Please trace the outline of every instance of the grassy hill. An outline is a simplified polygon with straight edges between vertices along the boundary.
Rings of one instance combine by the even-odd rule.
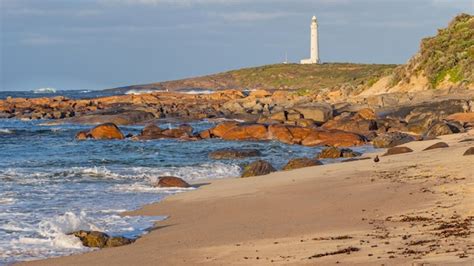
[[[356,88],[369,87],[381,77],[390,74],[397,65],[360,64],[346,63],[327,63],[315,65],[285,64],[278,64],[234,70],[217,74],[179,80],[124,87],[118,89],[123,91],[134,90],[166,89],[171,90],[189,89],[194,88],[217,89],[256,89],[279,90],[277,89],[307,91],[316,92],[321,89],[328,89],[343,85]]]
[[[426,86],[433,89],[448,86],[468,86],[474,83],[474,16],[467,14],[460,14],[453,19],[446,28],[438,30],[438,34],[436,36],[425,38],[421,41],[420,50],[407,64],[396,69],[392,77],[391,86],[402,86],[410,83],[411,80],[421,75],[427,79]]]
[[[474,16],[467,14],[460,14],[454,18],[447,28],[439,30],[436,36],[422,39],[419,52],[405,65],[330,63],[310,65],[290,64],[278,64],[247,68],[210,75],[179,80],[131,86],[114,89],[119,91],[165,89],[170,90],[193,89],[197,88],[208,89],[240,89],[295,90],[302,93],[316,93],[332,91],[344,91],[344,95],[352,95],[360,93],[373,94],[402,91],[414,91],[437,88],[474,88]]]

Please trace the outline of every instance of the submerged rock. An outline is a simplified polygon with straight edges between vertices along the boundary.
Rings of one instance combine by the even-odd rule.
[[[291,159],[283,168],[283,170],[289,170],[307,167],[314,166],[323,165],[319,160],[308,158],[294,158],[296,159]]]
[[[257,176],[266,175],[276,171],[276,170],[269,162],[262,160],[258,160],[250,164],[245,167],[241,176],[243,178],[254,176]]]
[[[258,150],[252,149],[220,149],[222,150],[217,150],[210,153],[209,152],[209,157],[212,159],[220,160],[231,159],[236,159],[240,158],[253,157],[260,156],[261,154],[262,153]]]
[[[187,183],[187,182],[182,179],[178,177],[170,176],[160,176],[156,184],[153,185],[156,187],[170,187],[187,188],[191,186]]]
[[[395,147],[388,149],[386,153],[381,156],[386,156],[400,154],[413,152],[413,150],[407,147],[406,147],[400,146],[402,147]]]
[[[194,138],[193,133],[193,129],[190,125],[184,124],[176,128],[168,129],[163,129],[156,125],[152,123],[145,126],[141,133],[134,138],[137,140],[145,140],[162,139],[169,138],[182,139],[189,140]]]

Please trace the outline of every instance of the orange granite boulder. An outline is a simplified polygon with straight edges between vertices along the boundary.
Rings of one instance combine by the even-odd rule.
[[[210,129],[210,134],[213,136],[221,138],[226,133],[231,129],[235,127],[240,123],[236,122],[223,122],[225,123],[221,123],[214,127],[215,128]]]
[[[106,124],[102,124],[95,127],[89,131],[89,135],[94,139],[124,139],[124,135],[116,125],[112,123],[104,123]]]
[[[333,130],[328,131],[320,130],[313,130],[301,143],[302,145],[307,146],[314,146],[325,145],[338,147],[345,146],[356,146],[361,145],[365,143],[364,138],[357,134],[343,131]]]
[[[227,140],[263,140],[267,139],[267,128],[265,125],[259,124],[242,124],[229,129],[229,130],[225,132],[221,138]]]
[[[123,134],[120,130],[115,124],[111,123],[106,123],[97,126],[87,132],[80,132],[76,135],[76,139],[81,140],[83,140],[87,138],[90,138],[98,140],[105,140],[118,139],[120,140],[125,138]]]

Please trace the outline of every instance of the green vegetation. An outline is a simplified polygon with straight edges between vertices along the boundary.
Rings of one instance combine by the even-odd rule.
[[[410,76],[424,73],[428,79],[432,88],[435,88],[448,77],[448,80],[453,83],[464,83],[469,84],[474,82],[474,17],[467,14],[461,14],[454,18],[447,28],[439,30],[437,36],[426,38],[422,40],[419,54],[412,59],[407,66],[401,67],[397,69],[392,77],[391,85],[395,85],[401,82],[408,82]]]
[[[174,90],[178,89],[193,88],[222,89],[245,89],[286,90],[293,90],[300,95],[307,95],[317,93],[323,89],[337,89],[342,87],[354,90],[362,90],[369,87],[382,77],[391,74],[398,65],[380,64],[327,63],[322,64],[312,64],[308,65],[294,64],[278,64],[234,70],[226,72],[205,76],[178,80],[118,88],[124,91],[132,89],[144,90],[156,88]]]
[[[239,86],[249,88],[278,89],[296,89],[298,94],[305,95],[318,90],[328,88],[332,88],[343,85],[359,86],[368,87],[372,85],[383,76],[391,72],[397,65],[356,64],[344,63],[327,63],[325,64],[311,65],[289,64],[280,64],[236,70],[216,75],[217,78],[220,75],[229,76],[238,83]]]

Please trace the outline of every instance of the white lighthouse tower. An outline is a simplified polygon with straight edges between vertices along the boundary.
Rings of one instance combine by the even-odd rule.
[[[316,16],[312,16],[311,29],[311,39],[310,58],[308,59],[304,59],[299,62],[302,64],[315,64],[320,63],[319,54],[319,48],[318,29],[318,25]]]

